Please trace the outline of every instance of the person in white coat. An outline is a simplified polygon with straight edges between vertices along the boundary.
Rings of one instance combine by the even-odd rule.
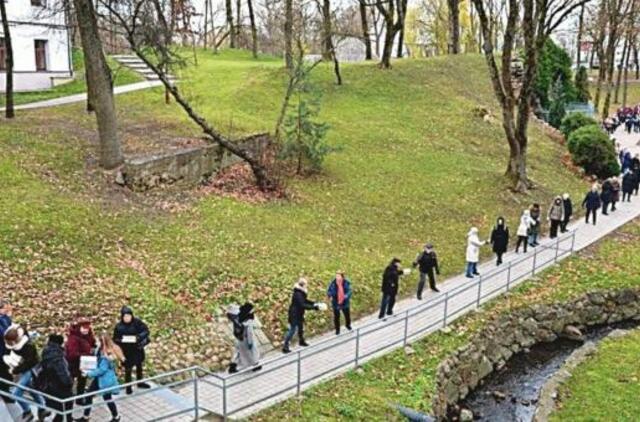
[[[477,269],[477,264],[479,260],[480,247],[486,244],[486,241],[481,241],[478,236],[478,230],[476,227],[472,227],[467,235],[467,242],[466,259],[467,263],[466,270],[466,278],[472,278],[476,275],[480,275]]]
[[[518,228],[517,233],[518,240],[517,241],[515,252],[518,253],[521,245],[523,245],[524,250],[525,254],[527,252],[528,238],[529,232],[532,224],[532,220],[530,216],[530,211],[527,209],[523,211]]]
[[[252,304],[248,302],[238,308],[237,321],[241,326],[241,335],[234,334],[236,338],[235,348],[229,372],[233,373],[248,367],[254,367],[253,371],[261,370],[261,366],[257,366],[261,356],[258,340],[255,331],[258,327],[258,323],[255,320]]]

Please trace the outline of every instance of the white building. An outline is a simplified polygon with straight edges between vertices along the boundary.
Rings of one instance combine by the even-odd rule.
[[[10,28],[10,32],[14,56],[14,90],[19,91],[30,91],[50,88],[73,77],[73,73],[71,53],[71,42],[64,12],[60,4],[61,0],[0,0],[5,1]],[[5,60],[6,54],[4,34],[0,25],[0,91],[4,91],[6,84],[6,65]]]

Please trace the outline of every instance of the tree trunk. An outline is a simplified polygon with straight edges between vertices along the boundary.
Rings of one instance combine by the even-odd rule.
[[[232,0],[225,0],[226,16],[227,27],[229,32],[230,48],[236,48],[236,35],[233,20]]]
[[[384,41],[383,50],[380,64],[380,68],[387,69],[391,68],[391,60],[393,45],[393,41],[396,34],[396,30],[392,22],[387,22],[386,25]]]
[[[332,33],[331,10],[331,0],[322,0],[322,19],[323,17],[322,25],[323,23],[322,34],[323,38],[322,45],[322,56],[323,60],[330,60],[332,57]]]
[[[629,41],[626,37],[624,42],[622,55],[618,66],[618,70],[616,82],[615,87],[614,104],[619,104],[620,84],[621,86],[623,69],[625,65],[627,58],[629,47]]]
[[[241,1],[243,0],[236,0],[236,42],[239,42],[241,35],[242,28]]]
[[[74,4],[80,32],[84,55],[84,60],[87,77],[89,95],[91,99],[91,103],[95,109],[100,143],[100,163],[103,168],[110,169],[116,167],[122,163],[123,159],[117,134],[117,122],[112,87],[111,72],[107,64],[98,30],[97,20],[92,0],[74,0]]]
[[[365,44],[365,60],[372,60],[372,49],[371,40],[369,34],[369,28],[367,18],[366,0],[359,0],[359,6],[361,23],[363,40]]]
[[[640,59],[639,50],[636,45],[635,47],[634,45],[634,56],[635,74],[635,78],[636,80],[640,79]]]
[[[290,72],[293,68],[293,4],[293,0],[285,0],[285,13],[284,32],[285,54],[285,61],[286,67]]]
[[[460,13],[459,6],[460,0],[447,0],[448,10],[448,54],[460,54],[460,22],[459,17]]]
[[[398,10],[398,21],[396,25],[396,28],[398,32],[398,40],[396,56],[398,58],[403,58],[404,48],[405,22],[407,10],[408,0],[400,0]]]
[[[209,9],[208,11],[209,4],[209,0],[205,0],[204,24],[204,33],[203,46],[206,51],[208,45],[207,41],[208,35],[208,25]]]
[[[585,6],[583,5],[580,12],[579,19],[577,38],[576,62],[577,69],[579,69],[581,65],[581,49],[582,39],[584,24],[584,18]]]
[[[626,60],[624,69],[623,92],[623,99],[622,106],[626,108],[628,96],[628,73],[630,61],[631,52],[631,48],[630,44],[627,53]]]
[[[250,21],[252,40],[252,53],[254,58],[258,59],[258,41],[257,30],[253,8],[252,0],[247,0],[248,9]]]
[[[15,117],[14,102],[14,90],[13,83],[14,63],[12,42],[8,18],[7,15],[5,2],[4,0],[0,0],[0,18],[2,21],[3,35],[6,54],[5,66],[6,64],[5,105],[5,118],[10,119]]]

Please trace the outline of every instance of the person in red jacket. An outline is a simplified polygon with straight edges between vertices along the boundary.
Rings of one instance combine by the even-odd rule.
[[[76,380],[76,394],[81,395],[85,393],[87,378],[80,372],[80,360],[81,356],[93,356],[96,345],[96,340],[92,330],[91,321],[87,318],[81,317],[72,323],[68,333],[68,338],[65,347],[65,358],[68,363],[70,372],[73,379]],[[76,404],[84,405],[84,399],[78,399]]]

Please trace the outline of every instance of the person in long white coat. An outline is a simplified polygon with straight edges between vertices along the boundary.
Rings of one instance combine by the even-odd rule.
[[[466,270],[466,278],[472,278],[476,275],[480,275],[477,269],[477,265],[479,261],[480,247],[486,244],[488,242],[480,240],[478,234],[478,230],[476,227],[472,227],[467,235],[467,242],[466,259],[467,263]]]
[[[236,340],[234,354],[232,360],[232,364],[233,370],[230,370],[231,373],[250,367],[254,367],[254,371],[261,369],[258,365],[261,355],[259,343],[255,332],[258,326],[253,313],[253,305],[250,303],[246,303],[240,307],[237,317],[238,322],[242,327],[242,336],[236,336]]]
[[[533,222],[530,216],[530,212],[527,208],[523,213],[521,217],[517,232],[518,238],[515,251],[517,254],[521,245],[523,245],[524,253],[527,253],[528,237],[530,228]]]

